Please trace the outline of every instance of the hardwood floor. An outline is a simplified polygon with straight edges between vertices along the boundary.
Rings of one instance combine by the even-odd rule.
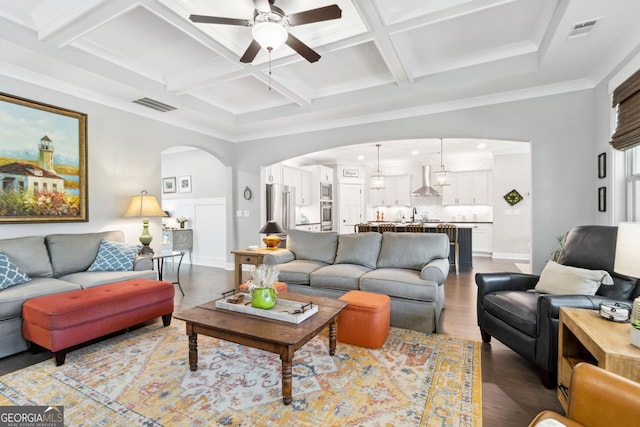
[[[494,339],[490,344],[482,343],[483,421],[483,425],[489,427],[510,427],[527,426],[531,419],[541,410],[550,409],[562,413],[561,407],[556,397],[555,390],[547,390],[540,382],[537,368],[498,341]],[[486,258],[474,258],[474,270],[469,272],[451,273],[445,283],[446,307],[441,318],[440,332],[445,334],[474,340],[481,341],[480,333],[476,323],[476,288],[474,277],[476,272],[507,271],[519,271],[514,263]],[[186,296],[182,296],[176,286],[175,310],[178,311],[217,298],[221,292],[233,288],[234,271],[200,266],[190,266],[186,264],[181,271],[181,282]],[[27,351],[19,354],[0,359],[0,374],[7,373],[52,357],[52,353],[44,352],[34,355]],[[169,265],[165,272],[167,280],[174,274]]]

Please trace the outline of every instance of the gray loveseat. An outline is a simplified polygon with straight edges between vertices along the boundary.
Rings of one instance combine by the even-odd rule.
[[[286,283],[292,292],[336,298],[351,290],[358,290],[389,295],[391,299],[391,325],[430,333],[436,331],[440,314],[445,304],[445,298],[443,284],[449,272],[449,242],[446,235],[433,233],[383,233],[371,232],[352,234],[339,234],[335,232],[310,232],[298,230],[289,230],[287,240],[287,249],[279,250],[265,256],[264,263],[278,266],[280,271],[279,280]]]
[[[120,231],[107,231],[98,233],[78,234],[59,234],[8,239],[0,240],[0,251],[4,254],[30,277],[29,281],[0,290],[0,358],[26,350],[28,346],[22,335],[22,306],[25,301],[35,297],[85,288],[137,278],[158,279],[150,258],[138,257],[135,261],[133,271],[101,271],[91,272],[87,271],[97,256],[101,239],[124,242],[124,234]]]

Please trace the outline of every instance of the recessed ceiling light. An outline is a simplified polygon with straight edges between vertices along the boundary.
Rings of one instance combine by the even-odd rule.
[[[360,160],[364,160],[364,156],[362,155],[358,155],[357,159]]]
[[[419,153],[419,151],[418,150],[414,150],[410,153],[413,155],[418,155]]]
[[[481,143],[477,145],[477,148],[480,149],[484,149],[488,146],[484,143]]]

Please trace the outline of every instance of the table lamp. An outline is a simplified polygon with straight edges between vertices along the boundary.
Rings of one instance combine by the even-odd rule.
[[[160,206],[155,196],[148,195],[146,190],[142,190],[141,195],[132,197],[129,207],[125,214],[125,217],[139,217],[143,218],[143,231],[139,238],[139,240],[143,246],[138,255],[153,255],[154,251],[149,246],[153,238],[149,231],[149,217],[163,217],[167,215]]]
[[[272,234],[277,233],[281,234],[285,232],[279,224],[275,221],[268,221],[262,228],[258,233],[267,235],[263,238],[263,241],[267,247],[267,249],[277,249],[281,239],[280,236],[274,235]]]
[[[618,226],[614,267],[614,272],[627,276],[635,278],[640,278],[640,223],[621,222]],[[635,299],[631,316],[631,321],[636,320],[640,321],[640,297]]]

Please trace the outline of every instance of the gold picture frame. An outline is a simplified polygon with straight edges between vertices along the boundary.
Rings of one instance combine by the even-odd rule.
[[[87,114],[50,105],[0,92],[0,116],[4,117],[0,125],[0,223],[88,222],[87,144]]]

